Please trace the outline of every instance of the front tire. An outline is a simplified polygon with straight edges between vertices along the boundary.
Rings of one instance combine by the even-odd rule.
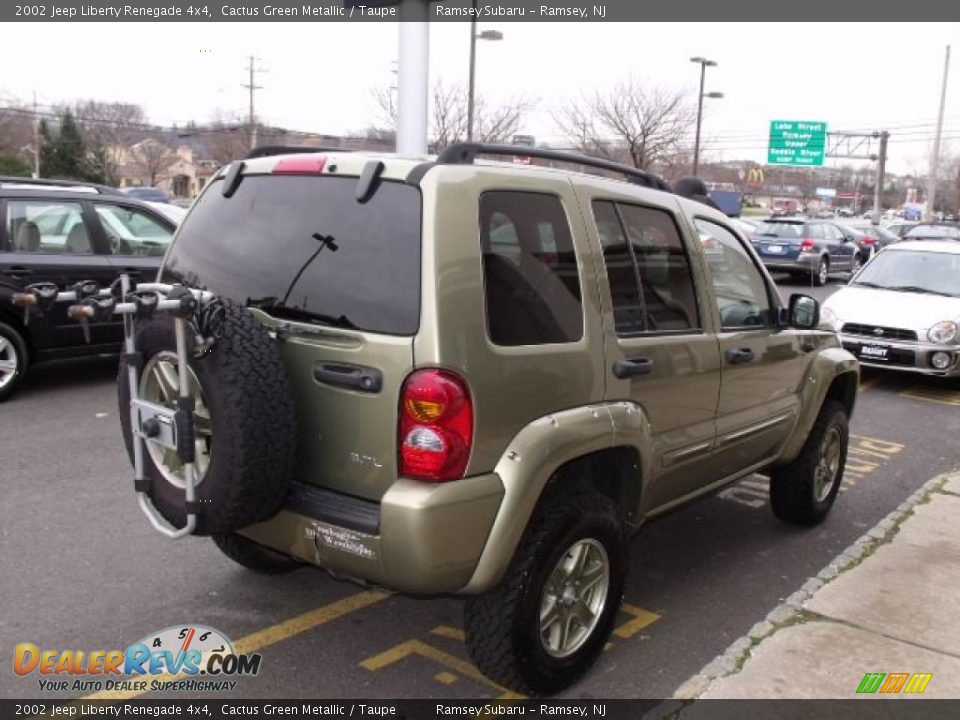
[[[771,506],[775,516],[785,522],[798,525],[811,526],[822,522],[832,507],[840,488],[846,460],[849,436],[847,412],[841,403],[829,399],[824,402],[816,421],[799,456],[789,464],[774,469],[771,474],[770,487]]]
[[[29,355],[26,342],[17,330],[10,325],[0,322],[0,402],[11,396],[25,377],[29,363]]]
[[[557,693],[577,680],[592,666],[604,647],[621,604],[629,562],[627,538],[614,504],[606,497],[586,494],[554,499],[537,516],[525,534],[503,581],[494,591],[467,600],[465,608],[466,647],[473,661],[486,675],[499,684],[524,693],[540,695]]]

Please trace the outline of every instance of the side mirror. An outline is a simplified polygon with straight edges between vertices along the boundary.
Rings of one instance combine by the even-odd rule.
[[[820,306],[818,301],[814,298],[810,296],[802,294],[794,294],[790,296],[789,307],[789,325],[794,328],[807,330],[812,329],[818,326],[820,318]]]

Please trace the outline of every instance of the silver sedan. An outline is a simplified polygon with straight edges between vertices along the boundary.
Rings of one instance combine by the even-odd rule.
[[[848,285],[828,298],[822,308],[821,320],[839,333],[844,347],[857,356],[863,365],[945,376],[960,376],[960,242],[942,241],[917,241],[893,244],[879,253],[854,276]]]

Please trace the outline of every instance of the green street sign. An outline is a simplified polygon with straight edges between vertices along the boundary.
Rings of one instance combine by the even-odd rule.
[[[817,121],[805,121],[775,120],[770,123],[770,132],[768,148],[768,165],[823,166],[826,149],[827,123]]]

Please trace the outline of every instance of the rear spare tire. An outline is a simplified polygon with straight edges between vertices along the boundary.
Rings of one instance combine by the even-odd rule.
[[[197,499],[201,505],[195,535],[228,533],[271,517],[279,508],[287,494],[292,479],[296,449],[295,406],[277,347],[265,328],[242,307],[226,300],[221,336],[210,350],[197,355],[189,351],[189,380],[195,404]],[[137,331],[137,348],[144,362],[138,389],[142,398],[175,409],[179,393],[178,370],[173,318],[159,315],[141,324]],[[151,482],[149,494],[158,511],[176,528],[186,524],[183,467],[175,453],[147,441],[144,454],[145,475]],[[125,444],[132,463],[133,449],[130,422],[127,362],[121,359],[118,381],[120,417]]]

